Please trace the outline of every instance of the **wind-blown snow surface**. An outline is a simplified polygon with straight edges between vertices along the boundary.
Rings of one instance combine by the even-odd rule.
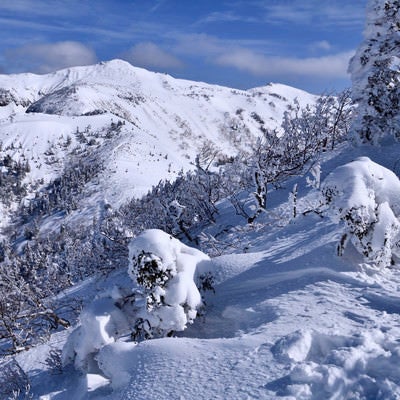
[[[196,156],[204,146],[212,144],[225,155],[231,155],[246,146],[266,128],[280,127],[283,113],[296,97],[302,105],[314,103],[317,97],[300,90],[277,84],[273,84],[245,91],[197,82],[175,79],[168,75],[155,73],[134,67],[120,59],[91,66],[70,68],[46,75],[21,74],[17,75],[0,75],[0,140],[3,149],[7,149],[16,160],[24,155],[32,167],[25,182],[36,182],[42,178],[45,183],[57,176],[75,153],[81,153],[85,149],[104,163],[104,170],[98,180],[87,188],[87,198],[91,198],[91,205],[107,201],[116,206],[130,197],[144,194],[161,179],[173,179],[181,169],[187,170],[192,168]],[[123,123],[118,132],[110,130],[111,123]],[[97,195],[92,193],[94,184]]]
[[[366,264],[356,250],[348,245],[342,257],[336,257],[336,246],[342,235],[344,227],[314,213],[291,219],[286,190],[272,193],[270,204],[275,204],[266,218],[250,228],[239,224],[226,235],[225,240],[235,246],[233,253],[213,258],[211,267],[216,275],[215,295],[210,292],[206,297],[206,314],[176,337],[151,340],[137,344],[122,340],[104,346],[96,358],[102,370],[85,375],[68,368],[60,375],[54,375],[40,363],[45,359],[49,345],[44,345],[16,357],[30,377],[35,398],[50,399],[141,399],[145,400],[178,399],[398,399],[400,395],[400,342],[400,308],[399,303],[400,274],[397,266],[378,269]],[[332,155],[322,166],[323,177],[335,167],[369,150],[359,148]],[[299,188],[298,213],[317,203],[317,192],[306,188],[306,178],[296,179]],[[395,148],[390,155],[387,149],[375,149],[366,155],[387,166],[397,157]],[[96,285],[111,289],[113,285],[124,286],[128,280],[128,271],[121,271]],[[220,228],[233,223],[235,217],[227,205],[221,205],[219,224]],[[65,334],[57,334],[50,341],[50,346],[61,348],[65,340]],[[279,215],[279,224],[269,224],[274,215]]]

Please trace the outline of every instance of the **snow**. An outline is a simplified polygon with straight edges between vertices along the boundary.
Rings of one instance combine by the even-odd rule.
[[[400,276],[396,256],[393,265],[383,267],[396,252],[399,211],[399,181],[387,168],[397,165],[399,147],[351,147],[345,143],[334,152],[324,154],[310,175],[291,179],[282,189],[270,192],[268,212],[251,225],[240,219],[226,202],[221,202],[216,222],[204,230],[216,235],[229,253],[211,258],[158,230],[149,230],[131,241],[129,246],[131,265],[101,278],[87,280],[58,295],[67,299],[80,295],[85,300],[78,325],[51,336],[47,342],[14,356],[30,380],[32,398],[45,400],[84,399],[110,400],[209,399],[400,399],[400,305]],[[122,74],[131,85],[132,92],[142,94],[147,90],[143,107],[124,106],[130,114],[119,138],[105,144],[101,151],[107,162],[109,177],[102,176],[98,185],[87,189],[90,195],[81,212],[93,216],[91,208],[105,199],[110,203],[144,190],[161,176],[172,159],[176,167],[191,165],[180,158],[186,151],[178,148],[170,136],[181,142],[187,125],[207,136],[217,126],[228,126],[235,110],[242,105],[247,126],[255,126],[248,115],[254,110],[265,118],[277,118],[287,102],[282,97],[294,95],[296,91],[280,85],[233,93],[231,89],[179,80],[134,69],[119,61],[67,70],[43,77],[32,75],[0,77],[1,87],[16,88],[15,94],[32,102],[40,100],[39,89],[51,99],[52,93],[67,86],[90,82],[107,87],[115,94],[115,75]],[[83,131],[88,124],[100,132],[116,115],[75,116],[19,113],[18,106],[6,106],[15,111],[13,123],[7,113],[0,125],[0,135],[11,144],[13,131],[40,161],[48,141],[71,132],[73,144],[78,144],[73,134],[77,127]],[[159,323],[162,318],[165,330],[179,330],[171,337],[160,336],[136,343],[130,339],[132,318],[149,311],[143,298],[135,310],[119,302],[126,295],[139,293],[133,259],[144,252],[146,261],[155,261],[161,272],[169,272],[168,279],[155,286],[154,298],[161,303],[155,309]],[[351,209],[361,210],[356,216],[365,223],[366,240],[346,247],[341,257],[337,255],[337,245],[345,233],[352,233],[351,227],[344,231],[343,220]],[[199,276],[210,271],[214,274],[214,290],[200,296],[194,283]],[[45,362],[51,350],[61,351],[64,364],[62,372]],[[57,167],[33,166],[31,179],[57,175]],[[295,184],[298,189],[298,216],[293,219],[287,194]],[[156,144],[168,149],[168,160],[154,162],[148,152],[157,153]],[[93,87],[78,92],[92,93],[73,112],[78,113],[93,106]],[[321,214],[320,181],[325,194],[330,187],[330,208]],[[365,242],[373,249],[373,257],[365,259],[358,251]],[[217,145],[233,151],[219,130]],[[60,160],[68,157],[68,152],[55,145]],[[205,305],[201,315],[196,315],[201,301]],[[270,100],[276,107],[265,111]],[[73,99],[68,97],[62,100],[73,105]],[[377,268],[380,257],[386,261]],[[177,93],[180,100],[169,98]],[[113,97],[112,104],[121,104]],[[226,119],[220,115],[231,112]]]
[[[337,209],[342,209],[340,216],[343,216],[347,209],[364,206],[369,212],[373,212],[378,204],[388,203],[396,215],[400,215],[400,202],[399,198],[400,188],[400,182],[396,175],[391,171],[370,160],[368,157],[360,157],[357,160],[338,168],[330,174],[325,183],[326,190],[334,187],[340,190],[340,194],[335,199],[339,202],[333,206]]]
[[[87,342],[96,347],[91,370],[77,375],[68,368],[50,384],[43,385],[47,373],[37,376],[32,373],[37,366],[34,355],[36,350],[18,356],[19,363],[31,374],[33,393],[52,399],[87,398],[100,399],[210,399],[323,399],[328,398],[395,399],[400,396],[399,356],[400,314],[398,290],[400,286],[398,267],[378,269],[362,261],[361,257],[349,246],[341,257],[336,256],[336,245],[343,231],[342,226],[315,214],[307,214],[280,226],[263,225],[247,230],[237,228],[234,239],[242,241],[235,253],[216,257],[209,261],[197,251],[156,230],[148,231],[130,243],[131,256],[143,250],[154,253],[176,267],[181,256],[199,260],[198,273],[212,270],[215,274],[215,293],[209,292],[205,295],[206,313],[173,338],[166,337],[135,343],[124,337],[115,340],[108,328],[110,321],[93,319],[100,334],[100,343],[96,335]],[[363,157],[334,170],[322,185],[341,179],[351,189],[349,172],[355,173],[354,182],[361,180],[380,193],[375,196],[388,205],[394,194],[382,194],[377,189],[395,189],[395,178],[382,167]],[[308,186],[305,177],[297,181],[303,195],[298,198],[299,211],[318,198],[318,191]],[[279,209],[288,203],[286,191],[271,192],[271,202]],[[356,151],[344,148],[336,159],[351,159]],[[119,291],[111,290],[103,296],[114,301],[123,293],[122,287]],[[223,226],[234,217],[225,211],[217,222]],[[133,286],[125,271],[125,279],[119,275],[118,285]],[[92,305],[86,315],[106,316]],[[324,176],[333,159],[321,163],[321,170]],[[358,197],[348,192],[340,201],[345,202]],[[385,156],[387,162],[397,154],[395,149]],[[107,301],[100,299],[101,310],[107,309]],[[113,277],[103,287],[113,287]],[[246,253],[239,250],[252,244]],[[394,179],[389,185],[382,178]],[[379,154],[371,149],[369,157]]]
[[[209,260],[209,257],[195,248],[188,246],[162,231],[157,229],[151,229],[145,231],[136,238],[130,242],[129,249],[129,258],[131,259],[142,251],[152,253],[156,255],[162,259],[164,265],[168,266],[172,264],[176,265],[177,272],[181,272],[187,274],[186,270],[189,271],[188,275],[193,278],[194,270],[197,263]],[[134,280],[134,275],[131,264],[129,271],[130,275]]]

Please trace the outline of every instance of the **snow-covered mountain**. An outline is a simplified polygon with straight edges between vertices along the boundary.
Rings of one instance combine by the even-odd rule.
[[[130,197],[141,195],[161,179],[172,179],[182,169],[190,169],[197,154],[206,146],[213,146],[223,154],[230,155],[247,146],[266,128],[279,127],[284,112],[296,97],[301,104],[314,103],[316,97],[300,90],[278,84],[272,84],[246,91],[184,80],[134,67],[125,61],[115,60],[91,66],[70,68],[46,75],[21,74],[17,75],[0,75],[0,139],[3,149],[15,159],[28,160],[31,169],[24,181],[33,184],[39,181],[46,183],[58,176],[71,159],[93,157],[101,161],[103,170],[95,188],[89,188],[86,196],[94,198],[93,204],[105,199],[112,204],[118,204]]]

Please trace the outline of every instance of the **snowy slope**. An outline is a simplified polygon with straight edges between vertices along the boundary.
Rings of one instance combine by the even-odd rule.
[[[194,399],[397,399],[400,395],[399,353],[400,317],[399,296],[400,274],[396,265],[390,268],[377,269],[363,262],[362,258],[350,245],[341,258],[336,255],[336,246],[343,232],[343,226],[332,223],[328,218],[312,213],[294,219],[290,217],[290,205],[287,201],[287,190],[279,190],[270,195],[275,206],[265,218],[251,228],[240,222],[221,238],[235,245],[231,253],[213,258],[211,267],[216,277],[215,294],[210,292],[206,298],[206,313],[177,337],[151,340],[137,344],[122,340],[105,346],[97,357],[101,370],[86,375],[68,368],[60,375],[54,375],[42,365],[50,346],[42,346],[16,357],[31,379],[34,398],[49,399]],[[330,156],[321,165],[325,176],[334,168],[362,154],[390,165],[397,159],[398,149],[346,148]],[[305,178],[298,178],[291,183],[298,183],[302,195],[297,205],[302,212],[317,203],[318,193],[306,187]],[[98,289],[129,285],[128,271],[122,271],[97,284]],[[233,210],[222,209],[218,224],[222,228],[235,219]],[[65,340],[65,334],[54,335],[49,345],[60,348]],[[280,215],[280,224],[268,224],[275,214]],[[89,291],[87,286],[76,290]]]
[[[280,125],[283,113],[296,97],[303,104],[314,103],[316,97],[299,90],[282,85],[271,84],[267,86],[246,91],[189,81],[175,79],[168,75],[155,73],[134,67],[123,61],[116,60],[91,66],[70,68],[46,75],[21,74],[17,75],[0,75],[0,142],[15,160],[24,155],[30,161],[31,169],[27,182],[43,179],[45,183],[57,176],[75,152],[82,153],[82,159],[89,152],[104,163],[104,170],[97,185],[96,192],[102,195],[93,198],[91,203],[96,204],[102,201],[118,204],[130,197],[141,195],[162,179],[172,179],[182,169],[192,168],[195,157],[205,145],[211,145],[228,155],[248,146],[261,132],[264,127],[274,128]],[[112,131],[112,124],[122,124],[117,131]],[[46,157],[46,153],[53,153],[49,161]]]

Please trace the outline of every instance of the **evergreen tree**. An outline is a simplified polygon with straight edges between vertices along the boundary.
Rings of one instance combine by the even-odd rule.
[[[358,104],[357,117],[352,128],[357,139],[365,143],[377,143],[383,136],[392,135],[398,139],[400,135],[397,127],[400,108],[400,33],[400,0],[369,0],[367,11],[367,19],[364,40],[359,47],[355,55],[350,62],[349,70],[353,84],[352,93],[353,100]]]

